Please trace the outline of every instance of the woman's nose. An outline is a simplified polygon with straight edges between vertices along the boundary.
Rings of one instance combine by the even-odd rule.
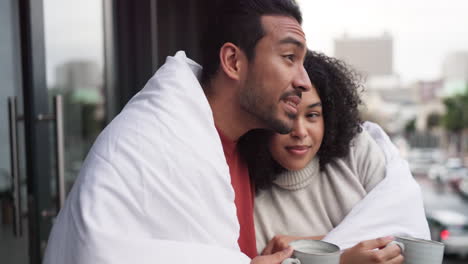
[[[300,121],[296,120],[291,133],[291,136],[299,138],[301,138],[301,139],[307,136],[307,132],[305,128],[301,123]]]

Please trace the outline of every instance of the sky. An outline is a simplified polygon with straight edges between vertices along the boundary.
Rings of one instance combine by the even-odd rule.
[[[341,37],[345,33],[352,37],[379,37],[385,32],[390,33],[394,40],[394,71],[401,77],[404,82],[410,82],[418,80],[433,80],[441,77],[442,65],[445,57],[452,52],[459,51],[468,51],[468,0],[325,0],[319,1],[313,0],[298,0],[303,14],[303,26],[307,39],[309,48],[326,53],[328,55],[333,55],[333,40]]]
[[[57,66],[71,60],[88,60],[93,61],[102,67],[103,59],[104,41],[102,0],[44,0],[44,25],[46,49],[46,56],[47,78],[49,87],[55,83],[55,70]]]
[[[303,27],[307,37],[309,48],[333,55],[333,39],[341,37],[345,32],[351,37],[377,37],[382,35],[385,31],[391,34],[394,40],[394,69],[404,82],[411,82],[417,80],[433,80],[441,77],[442,64],[445,57],[453,51],[468,51],[468,0],[314,0],[297,0],[301,7],[304,19]],[[47,70],[49,83],[53,83],[55,67],[68,60],[75,59],[90,59],[102,65],[103,54],[102,0],[44,0],[47,65]]]

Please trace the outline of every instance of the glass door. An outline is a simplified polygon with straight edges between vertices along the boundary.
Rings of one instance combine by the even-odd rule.
[[[44,26],[46,58],[47,90],[50,102],[56,95],[61,95],[63,99],[64,165],[64,177],[66,193],[69,191],[93,142],[105,125],[105,105],[103,69],[104,56],[103,45],[104,34],[103,19],[103,5],[102,0],[44,0]],[[55,192],[55,177],[51,177],[52,198]],[[49,111],[53,111],[52,104]]]
[[[52,146],[49,139],[51,136],[50,123],[57,118],[49,112],[45,82],[45,75],[43,19],[43,6],[40,0],[5,0],[0,2],[0,124],[0,212],[1,216],[0,241],[1,262],[16,264],[40,263],[41,255],[46,244],[51,225],[55,201],[43,194],[51,192],[49,182],[53,172],[51,152]]]
[[[46,246],[52,223],[76,177],[83,161],[90,147],[105,124],[105,104],[103,84],[103,40],[102,1],[90,0],[75,1],[69,0],[1,0],[0,5],[0,263],[17,264],[31,264],[40,263]]]
[[[18,5],[16,0],[2,0],[0,4],[0,258],[2,263],[28,264],[28,220],[25,216],[27,210],[26,179],[24,140],[24,122],[22,122],[23,109],[22,82],[21,67]]]

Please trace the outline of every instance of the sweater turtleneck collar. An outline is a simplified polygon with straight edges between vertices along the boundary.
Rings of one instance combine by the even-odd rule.
[[[307,166],[300,170],[294,171],[287,171],[280,173],[273,183],[280,187],[287,190],[298,190],[307,187],[311,182],[313,176],[319,173],[319,157],[314,157]]]

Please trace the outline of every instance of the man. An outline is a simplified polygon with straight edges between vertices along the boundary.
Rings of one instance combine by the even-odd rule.
[[[302,18],[298,7],[293,0],[250,0],[221,2],[218,15],[211,28],[211,34],[203,46],[206,50],[201,86],[197,79],[201,69],[181,52],[169,58],[141,92],[134,97],[98,138],[87,158],[64,207],[58,217],[50,237],[44,263],[162,263],[171,262],[186,263],[246,263],[251,261],[240,250],[253,259],[251,263],[279,263],[293,253],[290,248],[268,256],[256,257],[255,239],[253,227],[253,196],[246,167],[237,155],[236,140],[248,131],[257,128],[266,128],[287,134],[291,129],[302,92],[312,89],[303,65],[306,48],[305,37],[300,25]]]
[[[208,47],[203,63],[204,68],[202,78],[204,90],[213,111],[216,126],[221,137],[226,158],[230,168],[231,181],[236,194],[235,199],[240,228],[239,244],[242,251],[252,258],[256,255],[255,236],[253,221],[253,198],[249,178],[246,166],[238,157],[236,143],[240,136],[252,129],[259,128],[272,129],[280,133],[288,133],[292,127],[292,123],[297,111],[296,107],[300,100],[302,92],[310,89],[310,82],[303,67],[303,62],[306,50],[305,37],[300,25],[301,19],[299,10],[292,1],[247,1],[239,6],[250,13],[235,12],[233,7],[228,5],[224,7],[228,15],[221,17],[218,26],[214,28],[215,33],[207,35],[210,39],[206,42],[215,44]],[[255,15],[264,12],[262,16]]]

